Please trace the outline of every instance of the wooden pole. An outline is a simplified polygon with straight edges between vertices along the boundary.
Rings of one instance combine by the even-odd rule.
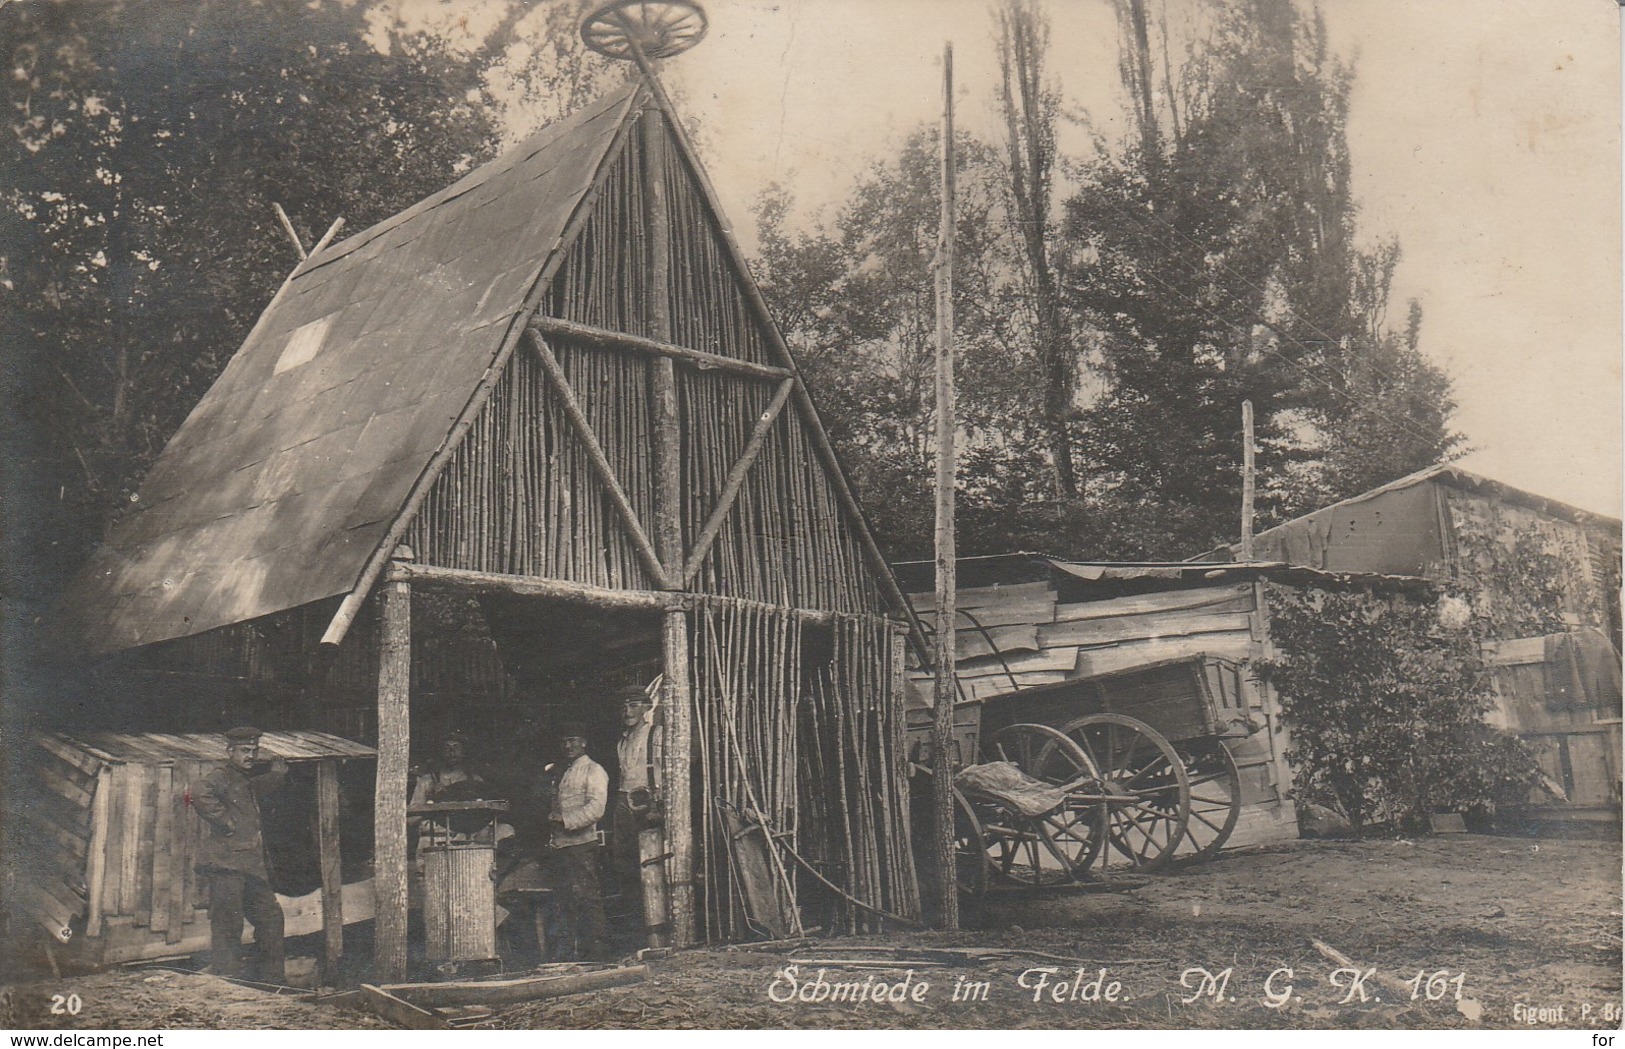
[[[321,883],[321,899],[324,940],[324,956],[323,983],[331,986],[337,984],[339,960],[343,952],[342,882],[340,854],[338,763],[336,759],[325,759],[317,763],[317,841]]]
[[[794,384],[793,379],[786,379],[781,384],[774,397],[753,428],[753,432],[722,485],[715,507],[694,541],[678,582],[685,587],[701,567],[744,483],[747,475],[765,443],[770,430],[792,392]]]
[[[703,370],[718,370],[768,380],[780,380],[791,377],[793,373],[787,368],[759,364],[640,336],[626,334],[579,323],[550,317],[535,317],[529,323],[532,331],[544,337],[562,338],[572,344],[600,350],[633,352],[658,357],[668,357],[679,360]]]
[[[407,964],[408,853],[406,815],[410,728],[410,585],[402,580],[384,583],[379,593],[378,734],[374,821],[376,917],[375,922],[375,971],[379,980],[394,981],[405,979]],[[398,547],[395,558],[409,561],[411,552]]]
[[[955,405],[952,282],[956,207],[953,113],[952,46],[947,44],[943,54],[943,121],[941,141],[941,212],[935,271],[937,330],[936,381],[936,599],[934,715],[932,745],[936,869],[943,928],[954,931],[959,926],[953,823],[951,748],[955,699],[956,546],[955,541],[956,414]]]
[[[543,338],[532,328],[527,333],[532,349],[558,396],[568,421],[606,492],[642,563],[657,587],[668,589],[669,567],[674,563],[664,551],[659,552],[652,546],[599,441],[591,423],[587,418],[565,373]],[[657,371],[663,365],[669,374],[672,370],[672,361],[663,358],[656,362]],[[672,393],[672,408],[675,412],[675,392]]]
[[[673,946],[683,947],[696,941],[693,881],[694,847],[691,789],[693,734],[690,691],[687,611],[677,607],[666,612],[662,622],[664,745],[663,811],[669,857],[667,879],[670,894],[669,919]],[[654,430],[653,461],[657,551],[665,570],[664,589],[681,589],[684,557],[682,529],[681,428],[673,357],[660,355],[652,363]],[[664,181],[666,139],[663,112],[652,103],[642,114],[648,257],[646,289],[647,323],[654,340],[671,342],[669,213]],[[653,68],[642,62],[646,76],[653,80]]]
[[[1254,429],[1253,406],[1251,400],[1243,400],[1242,405],[1243,433],[1243,478],[1241,524],[1241,558],[1243,562],[1252,562],[1254,558],[1253,533],[1253,523],[1255,488],[1254,444]]]
[[[285,233],[294,245],[301,261],[307,259],[308,255],[298,235],[281,205],[273,201],[273,207]]]

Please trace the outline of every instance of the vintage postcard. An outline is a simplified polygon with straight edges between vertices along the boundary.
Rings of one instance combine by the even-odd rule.
[[[801,0],[15,0],[0,3],[6,119],[0,185],[5,571],[0,1025],[50,1039],[106,1030],[140,1047],[187,1030],[946,1029],[1578,1031],[1607,1046],[1621,1025],[1621,17],[1608,0]]]

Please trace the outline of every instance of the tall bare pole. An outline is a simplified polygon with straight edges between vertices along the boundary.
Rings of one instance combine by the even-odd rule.
[[[1244,562],[1250,562],[1254,559],[1253,526],[1255,487],[1254,443],[1254,427],[1253,406],[1251,400],[1243,400],[1242,405],[1243,431],[1243,479],[1241,525],[1241,557]]]
[[[936,374],[936,600],[934,717],[932,743],[937,885],[944,929],[959,928],[952,787],[952,742],[955,698],[956,608],[955,479],[957,466],[952,293],[955,221],[955,160],[953,110],[952,43],[945,45],[943,60],[943,123],[941,139],[941,213],[935,270],[937,337]]]

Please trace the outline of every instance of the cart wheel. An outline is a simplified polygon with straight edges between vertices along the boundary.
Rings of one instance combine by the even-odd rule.
[[[613,0],[589,12],[580,29],[583,41],[591,49],[612,58],[625,59],[633,55],[632,42],[636,42],[648,59],[660,59],[674,56],[690,49],[704,37],[708,22],[703,8],[692,0]]]
[[[1106,841],[1134,868],[1151,870],[1170,860],[1184,838],[1190,809],[1190,785],[1185,765],[1166,738],[1145,723],[1124,714],[1105,713],[1086,716],[1067,725],[1063,731],[1101,771],[1105,800]]]
[[[1173,746],[1185,763],[1190,783],[1190,811],[1184,838],[1175,854],[1175,862],[1186,863],[1208,858],[1217,853],[1229,838],[1238,821],[1242,805],[1239,770],[1227,747],[1220,739],[1209,738],[1182,741]]]
[[[989,876],[989,856],[985,848],[986,834],[974,808],[958,788],[953,788],[954,815],[954,851],[956,859],[955,880],[960,893],[969,896],[979,896],[987,891]],[[911,806],[916,842],[930,843],[933,839],[931,809],[933,794],[931,782],[932,769],[916,765],[916,795]],[[922,871],[935,869],[935,853],[933,849],[919,858]]]
[[[1058,884],[1082,878],[1105,842],[1105,808],[1095,803],[1069,799],[1058,808],[1039,817],[1022,816],[988,800],[973,801],[984,829],[984,839],[993,874],[1025,886]],[[984,744],[983,759],[1009,761],[1033,778],[1049,784],[1073,788],[1073,792],[1094,790],[1101,778],[1096,764],[1072,741],[1049,725],[1015,724],[995,732]]]

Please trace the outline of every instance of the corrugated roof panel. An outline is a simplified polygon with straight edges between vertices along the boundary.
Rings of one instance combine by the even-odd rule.
[[[67,595],[63,609],[92,651],[107,651],[195,633],[345,592],[498,352],[509,325],[490,323],[517,312],[641,94],[630,85],[405,211],[306,260],[153,467],[142,498],[162,511],[137,513],[120,526]],[[290,337],[303,328],[305,340],[285,359]]]

